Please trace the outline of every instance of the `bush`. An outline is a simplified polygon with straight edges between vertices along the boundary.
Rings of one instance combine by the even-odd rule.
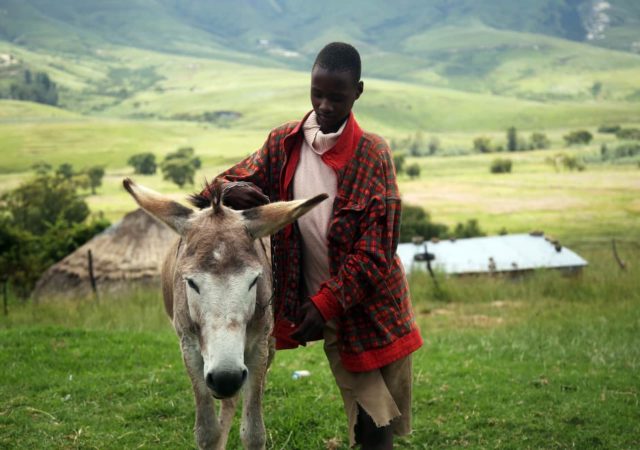
[[[619,125],[611,125],[603,124],[598,128],[598,132],[601,133],[605,134],[606,133],[610,134],[614,134],[618,132],[621,128],[621,126]]]
[[[636,128],[627,128],[625,129],[621,129],[616,132],[616,136],[618,139],[625,140],[640,140],[640,129]]]
[[[61,176],[53,176],[44,174],[24,183],[17,188],[3,195],[0,207],[0,272],[4,281],[9,281],[19,296],[26,297],[37,280],[47,267],[76,249],[109,225],[105,219],[99,219],[86,223],[89,212],[88,206],[75,190],[75,184]]]
[[[481,229],[477,220],[475,219],[470,219],[465,223],[458,223],[454,229],[453,236],[457,238],[467,238],[484,236],[486,235]]]
[[[420,167],[418,163],[413,163],[406,168],[406,173],[408,174],[411,179],[418,178],[419,178],[421,171]]]
[[[155,155],[147,152],[148,153],[141,153],[133,155],[128,159],[127,164],[134,168],[134,173],[139,174],[148,175],[152,175],[156,173],[157,168]]]
[[[574,170],[581,171],[585,170],[586,167],[583,160],[573,155],[568,155],[565,153],[558,153],[552,157],[546,158],[545,162],[553,167],[557,171],[562,168],[572,171]]]
[[[492,145],[491,143],[491,139],[487,137],[482,136],[474,139],[473,143],[473,147],[475,151],[482,153],[488,153],[493,151]]]
[[[568,146],[576,144],[589,144],[594,136],[587,130],[577,130],[571,132],[563,137],[563,138]]]
[[[393,160],[394,166],[396,170],[396,174],[401,174],[404,170],[405,158],[406,158],[404,153],[395,153],[393,156]]]
[[[512,161],[509,159],[503,159],[499,158],[493,160],[490,167],[490,173],[510,173],[512,169]]]
[[[437,137],[433,136],[429,141],[428,146],[428,153],[429,155],[433,155],[437,153],[440,150],[441,146],[440,141]]]
[[[613,157],[616,159],[627,158],[633,157],[640,154],[640,144],[624,144],[616,147],[613,153]]]
[[[413,237],[420,236],[426,239],[430,239],[436,237],[440,238],[446,235],[448,228],[446,225],[432,222],[429,213],[420,207],[404,204],[402,208],[401,224],[400,229],[400,242],[411,242]]]
[[[546,149],[550,147],[551,143],[548,137],[543,133],[539,132],[535,132],[531,134],[530,141],[532,149]]]

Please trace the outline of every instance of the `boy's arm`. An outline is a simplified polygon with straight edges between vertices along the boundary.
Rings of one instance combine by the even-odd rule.
[[[337,274],[322,284],[318,293],[312,296],[311,300],[326,321],[339,316],[345,310],[369,297],[374,289],[388,289],[391,296],[396,286],[389,286],[387,282],[392,268],[398,243],[401,208],[401,204],[392,161],[388,147],[381,142],[379,152],[381,156],[381,163],[376,167],[374,177],[382,183],[375,183],[376,191],[369,202],[364,218],[364,230],[345,259]]]
[[[273,142],[273,131],[260,149],[216,177],[212,183],[207,184],[201,192],[191,197],[192,203],[197,206],[203,208],[209,206],[211,199],[211,191],[215,182],[223,181],[223,203],[235,209],[245,209],[269,203],[270,189],[268,178],[270,167],[270,149]]]

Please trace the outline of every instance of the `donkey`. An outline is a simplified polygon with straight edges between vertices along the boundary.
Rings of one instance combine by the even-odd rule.
[[[162,287],[165,308],[178,336],[185,366],[192,383],[196,406],[195,439],[200,449],[224,449],[240,392],[243,385],[243,409],[240,435],[246,449],[265,449],[266,437],[261,404],[267,369],[273,357],[274,349],[272,337],[273,317],[271,304],[272,284],[268,236],[294,221],[328,197],[324,194],[305,200],[274,203],[243,211],[237,211],[223,206],[220,188],[214,189],[211,207],[196,212],[126,178],[123,182],[125,188],[143,209],[175,230],[180,236],[167,255],[162,268]],[[218,418],[213,399],[221,400]]]

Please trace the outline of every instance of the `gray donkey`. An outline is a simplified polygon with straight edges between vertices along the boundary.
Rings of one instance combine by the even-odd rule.
[[[220,188],[213,191],[211,207],[195,211],[125,178],[123,185],[143,209],[175,230],[180,235],[165,259],[162,272],[162,286],[165,308],[178,335],[185,366],[192,383],[196,406],[195,439],[200,449],[224,449],[240,392],[243,386],[243,409],[240,433],[245,449],[265,449],[266,437],[261,405],[267,369],[274,353],[272,337],[273,315],[271,306],[272,286],[270,256],[268,237],[304,214],[326,198],[325,194],[306,200],[274,203],[238,212],[223,205]],[[213,398],[222,400],[218,417]]]

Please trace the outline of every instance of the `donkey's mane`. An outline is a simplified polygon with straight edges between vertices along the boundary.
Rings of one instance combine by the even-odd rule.
[[[210,183],[205,179],[203,188],[199,191],[188,196],[188,201],[195,207],[202,209],[213,206],[215,210],[219,209],[220,204],[222,204],[223,190],[223,182],[219,179],[216,178]]]

